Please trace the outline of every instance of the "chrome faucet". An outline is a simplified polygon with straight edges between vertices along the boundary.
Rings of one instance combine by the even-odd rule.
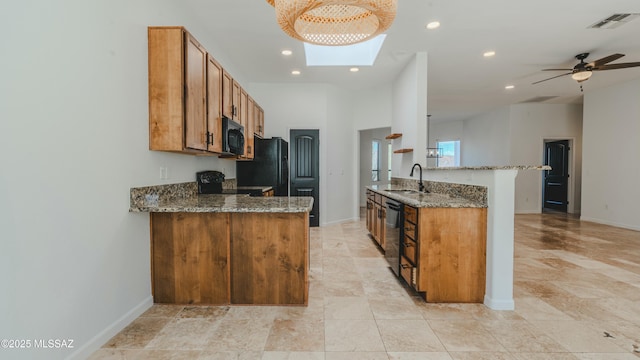
[[[419,163],[415,163],[412,168],[411,171],[410,175],[412,178],[414,171],[415,167],[418,166],[420,172],[419,177],[419,191],[422,192],[427,192],[423,183],[422,174],[422,168],[420,164]]]

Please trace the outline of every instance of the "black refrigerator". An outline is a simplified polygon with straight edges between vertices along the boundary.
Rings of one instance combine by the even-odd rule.
[[[273,186],[275,196],[288,196],[289,178],[288,147],[288,143],[284,139],[277,137],[267,139],[255,138],[254,145],[255,149],[253,161],[236,161],[236,177],[238,186]]]

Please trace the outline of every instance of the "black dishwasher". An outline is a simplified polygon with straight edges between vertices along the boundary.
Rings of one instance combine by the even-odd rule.
[[[400,258],[400,240],[402,236],[403,222],[403,204],[387,198],[386,203],[386,216],[385,223],[386,221],[385,244],[385,257],[391,268],[396,275],[399,276]]]

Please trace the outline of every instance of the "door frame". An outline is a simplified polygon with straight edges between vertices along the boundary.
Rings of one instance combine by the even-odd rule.
[[[570,149],[568,159],[568,166],[569,178],[567,184],[567,199],[568,203],[567,208],[567,213],[571,214],[580,213],[576,208],[576,185],[575,183],[578,176],[576,176],[576,149],[575,144],[576,142],[574,137],[552,136],[545,136],[541,139],[539,151],[541,158],[541,164],[545,165],[545,143],[564,140],[568,141]],[[541,213],[544,209],[544,170],[540,174],[540,181],[538,201],[538,207]]]

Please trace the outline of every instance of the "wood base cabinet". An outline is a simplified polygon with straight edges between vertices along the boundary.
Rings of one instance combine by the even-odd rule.
[[[377,244],[384,250],[385,244],[386,222],[386,206],[385,204],[386,198],[381,195],[370,190],[367,190],[367,196],[366,221],[367,229]]]
[[[426,302],[482,302],[485,294],[486,252],[486,208],[422,208],[418,209],[405,205],[405,235],[401,244],[401,277],[418,292],[424,292]]]
[[[151,238],[152,290],[155,303],[192,304],[229,304],[229,213],[151,213]]]
[[[152,290],[155,303],[190,304],[248,304],[271,305],[308,305],[309,238],[309,213],[151,213],[151,227]]]
[[[231,251],[232,255],[231,272],[231,304],[289,304],[306,305],[308,300],[309,232],[308,213],[282,214],[237,213],[232,215],[231,230]]]

